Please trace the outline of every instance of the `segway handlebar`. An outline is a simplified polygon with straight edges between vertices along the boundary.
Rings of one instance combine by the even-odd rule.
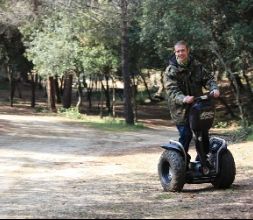
[[[194,97],[194,102],[203,101],[201,100],[206,100],[214,98],[213,94],[211,93],[203,95],[202,96]]]

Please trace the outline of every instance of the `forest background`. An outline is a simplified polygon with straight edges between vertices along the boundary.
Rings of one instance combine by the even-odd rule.
[[[253,0],[103,0],[0,0],[0,134],[1,138],[0,155],[0,182],[1,186],[0,211],[2,218],[136,218],[154,218],[167,219],[174,218],[253,218],[252,195],[253,187],[252,147],[253,97],[252,93],[253,77],[252,55],[253,45]],[[177,138],[178,133],[170,117],[162,80],[169,56],[173,54],[173,44],[179,40],[184,40],[190,43],[192,53],[217,79],[222,96],[216,101],[216,114],[214,126],[210,131],[211,135],[217,135],[227,140],[236,162],[236,179],[229,190],[217,190],[208,184],[186,184],[182,193],[168,193],[163,191],[159,182],[157,172],[157,163],[163,150],[159,145],[171,138]],[[57,116],[61,114],[73,117],[79,121]],[[189,150],[194,159],[196,151],[194,147]]]
[[[143,105],[158,103],[166,105],[163,83],[163,73],[168,61],[169,56],[173,53],[173,44],[179,40],[184,40],[190,43],[192,54],[205,64],[205,68],[214,74],[221,88],[220,109],[224,110],[218,119],[220,126],[234,121],[247,129],[252,123],[252,106],[253,100],[252,87],[253,13],[253,4],[251,0],[240,0],[236,1],[224,0],[191,1],[183,0],[89,0],[13,0],[9,1],[1,0],[0,5],[0,75],[1,87],[9,92],[8,98],[4,104],[13,106],[17,101],[14,96],[17,92],[22,101],[22,90],[30,91],[30,106],[38,110],[41,104],[36,96],[38,90],[45,91],[46,106],[51,112],[64,111],[75,111],[81,114],[95,113],[101,117],[108,116],[115,118],[122,115],[126,124],[133,125],[138,121],[138,109]],[[120,107],[116,108],[118,103],[122,105],[121,112],[116,113]]]

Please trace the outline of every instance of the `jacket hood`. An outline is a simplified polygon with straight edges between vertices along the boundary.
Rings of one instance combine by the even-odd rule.
[[[174,53],[173,56],[172,54],[169,58],[169,60],[168,64],[176,67],[184,67],[179,64],[178,63],[176,59],[176,57]],[[193,58],[190,54],[189,56],[189,62],[188,66],[193,62]]]

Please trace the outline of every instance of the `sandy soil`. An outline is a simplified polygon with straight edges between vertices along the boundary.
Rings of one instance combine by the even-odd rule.
[[[159,145],[167,142],[170,138],[177,139],[177,133],[174,127],[157,125],[149,129],[133,132],[112,132],[95,130],[82,123],[58,117],[18,114],[11,114],[0,112],[0,205],[0,218],[108,218],[163,218],[253,218],[253,200],[252,196],[253,190],[253,142],[228,145],[235,158],[237,173],[235,181],[231,188],[226,190],[216,190],[209,184],[185,185],[182,193],[172,193],[164,192],[160,184],[157,171],[157,166],[162,150]],[[195,151],[192,147],[189,154],[194,155]]]

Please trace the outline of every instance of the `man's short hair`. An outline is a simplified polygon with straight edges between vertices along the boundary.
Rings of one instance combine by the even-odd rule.
[[[188,43],[185,41],[183,40],[178,41],[177,43],[175,43],[174,47],[178,45],[182,45],[186,46],[187,49],[189,49]]]

